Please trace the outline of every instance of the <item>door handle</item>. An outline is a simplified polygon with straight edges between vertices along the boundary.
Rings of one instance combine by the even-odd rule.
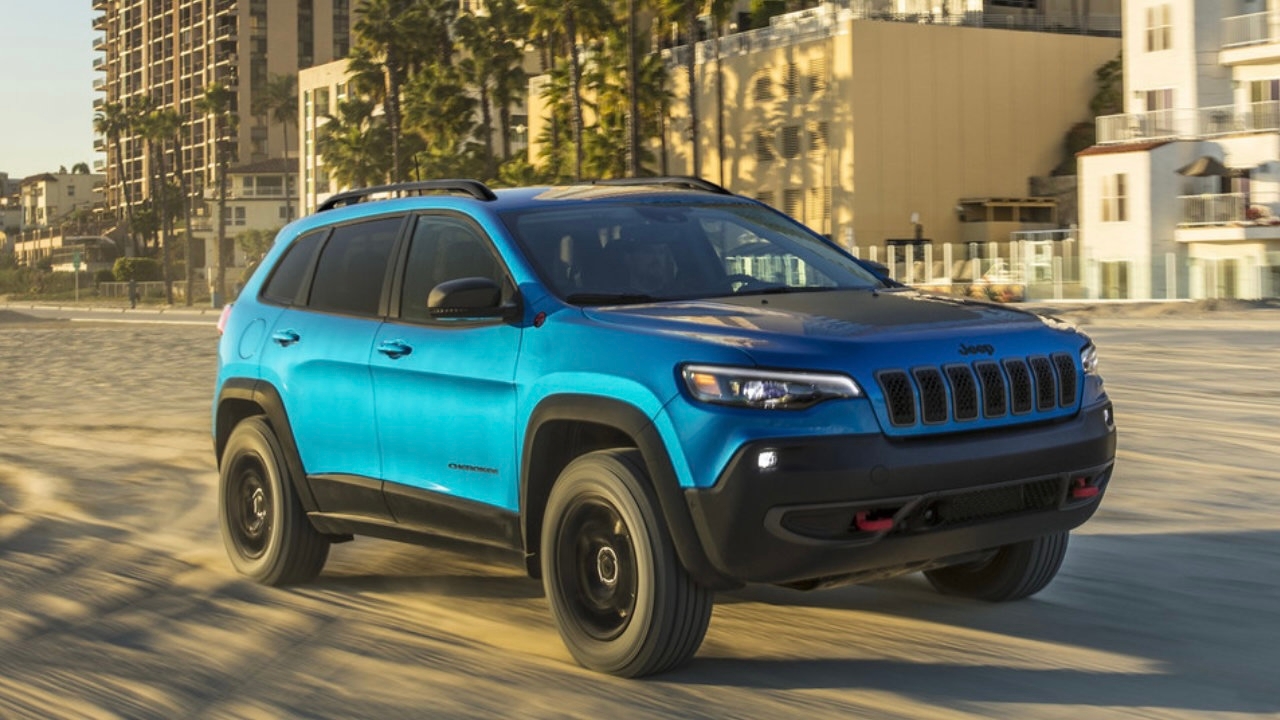
[[[408,355],[412,352],[412,347],[399,340],[387,341],[382,343],[377,346],[377,351],[386,355],[392,359],[396,359]]]
[[[299,342],[300,336],[296,331],[290,330],[284,330],[273,333],[272,340],[281,346],[285,347]]]

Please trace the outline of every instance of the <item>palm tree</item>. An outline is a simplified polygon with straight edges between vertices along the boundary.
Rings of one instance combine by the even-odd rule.
[[[476,102],[467,94],[460,68],[435,65],[416,74],[407,86],[404,110],[406,128],[421,138],[425,145],[423,156],[429,167],[429,174],[442,176],[475,174],[473,160],[478,148],[474,140],[476,125],[474,118]]]
[[[360,17],[355,26],[356,46],[351,55],[362,63],[380,67],[385,83],[382,97],[390,135],[392,161],[391,166],[391,182],[398,182],[402,179],[400,146],[403,127],[401,108],[401,92],[409,73],[409,47],[412,43],[411,34],[420,14],[415,0],[365,0],[355,11]]]
[[[151,202],[160,224],[162,263],[166,302],[173,305],[172,251],[173,221],[171,187],[167,179],[168,175],[165,161],[166,145],[181,130],[182,120],[177,111],[170,109],[151,110],[142,117],[140,130],[148,145],[149,154],[154,160],[156,180],[151,193]]]
[[[609,9],[602,0],[529,0],[528,5],[534,19],[532,27],[535,31],[544,31],[549,36],[562,38],[568,47],[569,95],[571,106],[571,134],[573,145],[573,178],[578,181],[582,178],[584,150],[583,145],[584,118],[582,92],[582,66],[579,48],[579,38],[598,37],[605,28],[614,24]]]
[[[94,119],[94,130],[111,144],[114,157],[116,173],[116,181],[121,185],[128,226],[127,236],[133,248],[133,252],[137,252],[136,241],[133,236],[135,225],[129,180],[125,176],[121,138],[130,129],[130,120],[128,112],[122,103],[106,103]],[[117,222],[121,219],[117,213]]]
[[[262,88],[260,94],[254,98],[252,110],[255,115],[268,116],[281,125],[283,136],[284,158],[287,164],[289,157],[289,127],[298,125],[297,75],[276,75],[272,74]],[[286,173],[285,206],[286,217],[292,218],[291,196]]]
[[[222,301],[226,298],[225,272],[228,261],[225,218],[226,210],[228,148],[224,147],[228,137],[239,120],[231,108],[235,93],[224,85],[216,82],[206,86],[204,96],[197,101],[197,110],[214,119],[214,160],[216,168],[217,202],[218,206],[216,236],[216,276],[214,288],[216,295],[215,302]]]
[[[385,181],[391,164],[391,159],[388,153],[390,134],[382,116],[373,116],[374,100],[354,96],[337,104],[337,115],[328,115],[328,121],[317,130],[317,149],[331,178],[341,187],[348,188],[373,186]]]

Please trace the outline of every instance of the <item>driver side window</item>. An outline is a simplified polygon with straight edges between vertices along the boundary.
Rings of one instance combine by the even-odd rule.
[[[469,277],[482,277],[490,279],[503,288],[504,301],[510,297],[512,287],[501,264],[492,250],[489,240],[474,226],[460,218],[429,215],[418,217],[410,243],[401,297],[400,317],[407,320],[428,321],[427,302],[431,290],[442,282]]]

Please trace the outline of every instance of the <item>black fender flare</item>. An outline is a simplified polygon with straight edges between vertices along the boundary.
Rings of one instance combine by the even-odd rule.
[[[224,383],[217,398],[214,434],[217,465],[221,467],[222,456],[226,441],[234,426],[234,415],[223,410],[232,402],[239,401],[251,403],[260,407],[270,423],[285,454],[285,460],[300,502],[307,513],[315,512],[320,509],[310,488],[282,398],[274,386],[262,380],[243,378],[231,378]]]
[[[613,428],[633,439],[644,460],[650,476],[651,485],[680,561],[686,569],[699,583],[713,590],[728,590],[742,587],[742,583],[718,571],[709,559],[696,530],[689,507],[679,483],[666,446],[651,419],[635,406],[614,398],[582,394],[561,394],[542,399],[529,416],[521,452],[519,498],[521,538],[526,548],[531,547],[528,492],[534,446],[540,428],[549,422],[566,420],[588,422]]]

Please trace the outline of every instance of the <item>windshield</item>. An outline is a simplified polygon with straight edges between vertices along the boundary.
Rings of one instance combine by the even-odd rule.
[[[666,204],[618,202],[504,212],[502,219],[555,293],[567,301],[583,305],[646,302],[756,294],[882,287],[880,280],[853,259],[809,233],[803,227],[764,207],[745,204]]]

